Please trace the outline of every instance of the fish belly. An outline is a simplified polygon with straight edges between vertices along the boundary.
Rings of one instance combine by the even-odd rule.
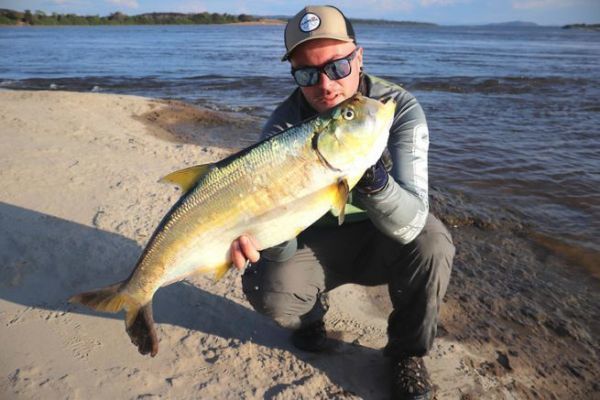
[[[171,268],[169,268],[164,278],[164,284],[183,279],[192,274],[200,273],[209,275],[225,264],[231,263],[230,250],[231,243],[240,236],[244,234],[252,236],[259,245],[259,250],[271,247],[293,238],[331,209],[338,185],[332,185],[293,201],[268,210],[261,214],[248,219],[242,218],[234,225],[226,229],[218,228],[198,235],[190,240],[188,245],[181,250]]]

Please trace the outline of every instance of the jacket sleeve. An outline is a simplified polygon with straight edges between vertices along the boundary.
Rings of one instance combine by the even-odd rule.
[[[402,91],[397,98],[397,107],[388,142],[388,149],[392,157],[393,165],[387,185],[379,192],[369,195],[353,191],[359,204],[366,210],[369,217],[376,227],[389,236],[404,244],[411,242],[421,231],[425,224],[429,209],[428,200],[428,175],[427,156],[429,144],[429,137],[427,124],[424,112],[418,102],[410,93]]]

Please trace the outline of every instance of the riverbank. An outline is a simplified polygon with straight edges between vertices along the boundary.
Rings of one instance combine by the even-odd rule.
[[[216,284],[201,276],[159,290],[153,304],[161,350],[155,359],[140,356],[125,334],[122,316],[93,313],[65,302],[69,295],[126,278],[158,221],[179,196],[177,189],[157,183],[159,177],[186,166],[217,160],[252,141],[262,121],[245,115],[201,109],[183,103],[130,96],[51,91],[0,91],[0,224],[0,264],[5,277],[0,284],[1,362],[0,398],[140,398],[334,398],[387,398],[387,364],[379,350],[385,343],[386,321],[390,306],[385,287],[365,288],[348,285],[333,292],[326,327],[339,344],[330,354],[312,355],[295,350],[288,342],[289,333],[253,311],[241,291],[240,275],[232,271]],[[432,208],[450,227],[458,250],[450,286],[442,312],[439,337],[427,361],[437,387],[438,399],[591,399],[598,390],[598,330],[600,296],[597,283],[586,272],[554,256],[530,238],[526,227],[507,219],[492,224],[472,211],[468,197],[440,188],[432,188]]]
[[[166,25],[175,24],[179,25],[200,24],[217,24],[254,22],[259,24],[269,20],[266,18],[256,17],[246,14],[233,15],[226,13],[211,13],[207,12],[197,13],[163,12],[152,12],[129,16],[121,12],[113,12],[106,16],[92,15],[60,14],[56,13],[48,14],[38,9],[33,13],[29,10],[21,11],[6,9],[0,9],[0,25],[25,26],[59,26],[88,25],[94,26],[101,25]]]

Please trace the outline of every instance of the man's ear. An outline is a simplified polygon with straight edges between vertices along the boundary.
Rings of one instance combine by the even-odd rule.
[[[360,47],[357,53],[357,58],[359,65],[360,70],[362,71],[363,67],[363,47]]]

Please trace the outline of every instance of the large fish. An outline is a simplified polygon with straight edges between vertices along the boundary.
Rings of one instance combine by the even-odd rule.
[[[381,102],[358,94],[325,113],[303,122],[212,165],[197,166],[178,171],[164,177],[163,181],[180,184],[184,194],[165,216],[153,234],[131,274],[126,280],[107,287],[73,296],[69,301],[86,305],[98,311],[115,312],[125,309],[126,330],[140,353],[155,356],[158,351],[158,343],[152,315],[152,301],[154,293],[162,286],[181,280],[194,273],[213,273],[218,280],[231,266],[230,244],[243,233],[254,237],[259,245],[259,250],[273,246],[294,237],[330,210],[343,222],[345,206],[349,191],[357,182],[368,167],[376,162],[386,146],[395,108],[395,101],[391,100]]]

